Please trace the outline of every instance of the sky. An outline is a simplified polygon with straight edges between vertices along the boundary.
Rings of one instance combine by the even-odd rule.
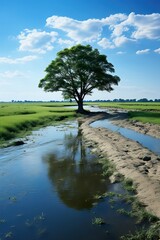
[[[44,92],[43,89],[38,88],[39,81],[45,76],[45,68],[55,59],[57,52],[66,48],[71,47],[77,44],[81,44],[85,45],[90,44],[93,48],[97,48],[101,54],[105,54],[109,62],[113,63],[115,70],[115,74],[121,78],[119,85],[114,87],[113,91],[109,93],[105,91],[101,92],[95,90],[91,96],[86,96],[85,100],[110,100],[122,98],[125,99],[139,99],[143,98],[154,99],[160,98],[160,0],[74,0],[33,0],[0,0],[0,101],[22,101],[26,100],[39,101],[51,101],[63,100],[61,92]]]

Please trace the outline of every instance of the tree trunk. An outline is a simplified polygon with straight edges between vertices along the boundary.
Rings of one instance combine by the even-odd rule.
[[[80,99],[77,101],[78,107],[77,113],[78,111],[78,113],[82,113],[82,115],[85,111],[83,108],[83,101],[84,100]]]

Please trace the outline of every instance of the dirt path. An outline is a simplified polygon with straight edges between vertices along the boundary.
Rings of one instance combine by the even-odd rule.
[[[89,126],[90,123],[96,120],[103,118],[109,118],[108,114],[96,114],[82,120],[81,129],[87,143],[91,145],[103,155],[107,157],[110,161],[114,163],[118,172],[122,174],[127,178],[131,178],[136,185],[137,189],[137,195],[140,201],[144,203],[148,211],[152,213],[160,218],[160,157],[153,153],[147,149],[142,147],[139,143],[128,139],[116,132],[113,132],[107,129],[101,128],[93,128]],[[121,126],[126,126],[125,123],[126,119],[122,118],[116,121],[117,124],[124,124]],[[134,127],[131,129],[135,129]],[[148,131],[151,132],[151,130]]]

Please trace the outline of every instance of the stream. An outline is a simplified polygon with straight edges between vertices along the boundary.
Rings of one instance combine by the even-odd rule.
[[[106,128],[114,132],[118,132],[119,133],[123,136],[134,141],[136,141],[140,143],[143,147],[147,148],[151,151],[158,155],[160,155],[160,139],[158,138],[153,137],[146,134],[139,133],[133,130],[122,127],[116,125],[111,123],[110,119],[106,119],[104,120],[100,120],[96,121],[91,124],[89,124],[93,127],[101,127]],[[105,109],[97,107],[91,106],[85,106],[85,109],[90,111],[93,112],[104,112],[111,113],[113,112],[108,109]],[[115,117],[114,120],[116,119]]]
[[[111,123],[110,120],[106,119],[104,120],[100,120],[96,121],[91,124],[92,127],[101,127],[106,128],[114,132],[118,132],[119,133],[123,136],[129,139],[139,142],[143,147],[147,148],[151,151],[158,155],[160,155],[160,139],[144,134],[139,133],[133,130],[118,126]]]
[[[85,146],[81,133],[78,128],[78,123],[74,121],[62,125],[46,127],[33,132],[25,141],[24,145],[14,147],[0,148],[0,239],[33,240],[39,239],[46,240],[67,240],[65,239],[76,240],[88,239],[97,240],[102,239],[115,240],[120,239],[121,236],[130,232],[134,233],[140,226],[136,223],[136,219],[130,217],[119,213],[119,209],[131,210],[131,206],[115,196],[109,197],[108,193],[113,192],[117,194],[127,194],[120,183],[111,184],[108,178],[103,176],[102,166],[98,161],[99,157],[91,152],[91,150]],[[93,224],[97,218],[103,219],[105,224],[101,225]]]

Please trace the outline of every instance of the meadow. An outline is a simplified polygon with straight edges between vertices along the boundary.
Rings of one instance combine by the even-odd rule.
[[[38,127],[40,127],[54,124],[65,119],[70,119],[76,116],[76,114],[75,110],[71,109],[67,109],[66,106],[68,104],[62,103],[54,103],[56,104],[50,103],[0,103],[0,142],[1,144],[7,141],[16,137],[21,137],[25,136],[32,130]]]
[[[0,103],[0,145],[7,141],[16,137],[23,137],[27,135],[32,130],[40,127],[54,124],[58,123],[63,120],[72,119],[77,116],[75,109],[65,107],[75,105],[75,103],[63,102],[57,102],[53,103],[49,102],[35,103],[23,103]],[[129,118],[140,121],[153,123],[160,124],[160,103],[127,103],[105,102],[85,102],[86,105],[92,105],[97,106],[101,108],[110,108],[125,109],[129,111]]]
[[[137,120],[145,123],[147,122],[155,124],[160,124],[160,102],[118,102],[120,103],[116,102],[93,102],[88,104],[99,106],[98,107],[104,108],[119,109],[123,109],[127,110],[129,114],[129,118],[133,120]]]

